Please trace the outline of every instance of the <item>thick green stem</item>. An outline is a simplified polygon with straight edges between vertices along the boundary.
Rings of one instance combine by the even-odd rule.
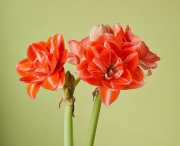
[[[73,126],[72,111],[72,105],[68,103],[65,103],[64,118],[64,146],[73,146]]]
[[[93,146],[96,132],[97,125],[100,111],[101,105],[101,101],[99,95],[100,94],[97,94],[93,108],[93,109],[90,122],[88,133],[86,141],[86,145],[84,146]]]

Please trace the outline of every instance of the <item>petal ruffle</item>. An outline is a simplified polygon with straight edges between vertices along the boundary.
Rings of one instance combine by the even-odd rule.
[[[109,80],[105,79],[105,78],[101,80],[102,85],[108,88],[110,88],[110,89],[115,91],[116,90],[120,90],[122,85],[127,85],[131,83],[132,79],[131,75],[128,69],[125,69],[122,75],[118,78],[117,79],[113,78]]]
[[[89,37],[87,37],[85,38],[79,42],[75,41],[76,40],[71,40],[68,42],[71,50],[73,54],[74,53],[79,59],[77,59],[81,61],[78,63],[78,64],[82,61],[84,60],[84,50],[86,46],[90,43],[90,41]]]
[[[103,86],[99,86],[99,92],[101,100],[106,106],[108,106],[117,99],[120,92],[120,90],[116,91],[114,91],[108,88]]]
[[[122,42],[126,41],[126,37],[123,29],[120,25],[119,23],[118,23],[114,25],[113,28],[115,34],[118,39]]]
[[[102,72],[100,72],[100,70],[98,66],[92,61],[88,64],[88,70],[94,78],[99,79],[97,80],[101,80],[104,76]]]
[[[59,73],[58,72],[50,76],[45,79],[42,85],[42,87],[46,89],[53,90],[56,88],[57,88],[59,81]]]
[[[112,34],[108,33],[106,33],[102,35],[96,40],[101,44],[102,44],[103,46],[106,41],[108,42],[112,42],[116,44],[119,44],[120,47],[122,44],[122,42],[116,37]]]
[[[130,70],[135,70],[138,64],[138,53],[136,51],[128,49],[124,49],[121,51],[120,58],[122,59],[124,67]]]
[[[34,73],[31,75],[20,78],[20,81],[27,83],[33,83],[42,82],[45,78],[44,74],[40,72],[35,72],[37,73]]]
[[[157,67],[157,63],[155,63],[161,59],[155,54],[149,50],[148,46],[146,46],[146,44],[142,41],[140,46],[139,53],[139,60],[138,64],[144,69],[149,71],[148,72],[147,76],[150,76],[152,74],[151,69],[153,69]]]
[[[74,53],[70,52],[68,52],[67,58],[67,62],[73,65],[77,65],[76,66],[78,65],[80,61],[79,57],[77,57]]]
[[[62,67],[65,63],[67,59],[68,54],[68,50],[66,48],[61,54],[61,59],[60,57],[61,62],[60,64]]]
[[[61,56],[60,56],[62,52],[63,52],[65,48],[64,39],[62,35],[61,34],[57,34],[53,37],[50,37],[47,42],[46,45],[47,49],[48,47],[49,52],[55,55],[56,59],[60,61],[61,60]]]
[[[37,59],[41,62],[42,59],[45,54],[49,54],[49,52],[46,48],[45,46],[45,42],[37,42],[39,43],[34,43],[29,46],[28,48],[27,55],[28,57],[32,62]]]
[[[29,83],[27,86],[27,91],[29,95],[32,99],[35,99],[36,97],[37,92],[38,92],[41,85],[41,83]]]
[[[100,86],[101,84],[100,80],[97,79],[92,76],[90,72],[89,72],[87,68],[88,68],[88,63],[85,59],[83,62],[78,65],[76,73],[77,73],[79,77],[83,79],[85,81],[92,85],[96,86]]]
[[[30,71],[30,67],[32,63],[29,59],[24,59],[20,61],[16,66],[17,73],[21,76],[27,76],[28,74],[29,69]]]
[[[63,88],[65,81],[65,72],[64,67],[59,73],[59,80],[57,86],[54,90],[59,90]]]
[[[145,84],[146,80],[146,77],[144,73],[140,67],[138,65],[137,68],[133,71],[131,71],[132,81],[130,84],[123,86],[122,87],[123,90],[132,89],[140,88],[141,87]]]
[[[84,53],[86,60],[90,61],[89,62],[95,57],[99,58],[101,53],[105,48],[104,49],[103,45],[99,44],[96,40],[95,42],[91,42],[84,50]]]
[[[106,73],[107,70],[111,67],[115,65],[120,65],[122,64],[120,59],[118,57],[114,52],[114,51],[110,49],[106,49],[102,51],[99,57],[100,58],[94,57],[92,61],[99,67],[102,73]]]
[[[141,42],[140,38],[132,33],[129,26],[127,25],[125,32],[126,38],[128,42],[130,42],[139,47]]]
[[[121,51],[121,46],[118,44],[114,42],[106,41],[104,44],[105,47],[108,48],[109,48],[114,51],[117,56],[119,56]]]

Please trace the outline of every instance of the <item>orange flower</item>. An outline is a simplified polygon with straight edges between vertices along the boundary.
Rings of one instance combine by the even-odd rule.
[[[108,106],[109,105],[114,101],[116,100],[119,94],[121,89],[127,89],[126,86],[130,89],[138,88],[144,85],[145,76],[144,75],[142,70],[137,66],[138,64],[138,53],[130,47],[125,49],[122,49],[123,45],[121,41],[115,36],[114,35],[109,33],[104,33],[106,34],[101,35],[97,40],[92,42],[85,48],[84,47],[84,52],[85,60],[80,63],[77,68],[77,73],[81,79],[82,78],[85,81],[92,85],[100,87],[99,88],[100,97],[103,103]]]
[[[148,70],[148,75],[150,75],[152,69],[157,67],[156,61],[161,60],[158,56],[150,51],[143,41],[137,36],[133,34],[127,25],[125,32],[119,24],[115,24],[113,28],[108,25],[104,25],[100,24],[102,25],[95,26],[91,29],[89,38],[88,36],[80,42],[74,41],[74,40],[69,42],[70,47],[72,52],[69,53],[68,58],[71,64],[77,65],[77,73],[81,79],[90,84],[98,87],[101,99],[104,104],[109,105],[116,100],[121,90],[134,89],[142,87],[146,81],[146,77],[143,72],[142,69]]]
[[[22,60],[17,64],[16,69],[19,75],[21,76],[20,81],[27,83],[28,83],[27,87],[27,91],[30,97],[34,99],[36,98],[36,95],[40,87],[41,86],[46,89],[53,90],[57,90],[62,89],[63,86],[65,81],[65,71],[63,66],[66,61],[67,57],[67,50],[65,49],[63,36],[60,34],[58,34],[53,37],[49,38],[47,42],[40,42],[31,44],[28,48],[27,53],[27,58]]]
[[[155,54],[156,53],[151,52],[143,40],[142,42],[139,37],[133,34],[130,29],[128,25],[126,28],[125,34],[122,28],[119,24],[116,24],[113,28],[114,31],[116,35],[124,44],[124,48],[128,47],[130,46],[138,52],[139,58],[138,65],[140,65],[143,69],[148,70],[148,72],[147,76],[150,76],[152,74],[151,69],[153,69],[157,67],[157,63],[155,63],[161,59]]]

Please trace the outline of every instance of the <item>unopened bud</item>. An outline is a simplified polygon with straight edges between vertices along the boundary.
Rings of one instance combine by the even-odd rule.
[[[66,99],[70,99],[72,95],[71,91],[67,88],[64,90],[64,96]]]
[[[68,88],[70,91],[71,92],[73,92],[75,87],[75,79],[73,75],[68,71],[67,71],[65,76],[65,80],[64,89]]]
[[[105,33],[109,33],[114,34],[114,32],[112,28],[108,25],[105,25],[102,24],[95,26],[91,29],[90,34],[90,41],[96,41],[97,40],[99,36],[103,35]]]

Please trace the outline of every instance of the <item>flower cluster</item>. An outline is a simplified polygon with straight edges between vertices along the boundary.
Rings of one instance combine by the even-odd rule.
[[[70,40],[69,45],[72,52],[67,52],[64,45],[64,40],[62,35],[58,34],[51,38],[49,38],[47,42],[41,42],[35,43],[29,46],[27,54],[28,58],[20,61],[16,67],[18,72],[21,76],[20,81],[28,83],[27,90],[29,95],[33,98],[35,98],[40,86],[47,89],[54,90],[58,90],[63,88],[65,81],[65,74],[64,65],[66,61],[72,64],[77,66],[76,72],[79,77],[86,82],[94,86],[97,86],[102,101],[105,105],[109,105],[116,100],[121,90],[134,89],[141,87],[145,84],[146,76],[142,70],[148,70],[148,76],[152,74],[151,70],[157,67],[156,62],[161,59],[157,55],[150,51],[146,44],[137,36],[133,34],[128,25],[124,31],[120,24],[115,24],[112,28],[108,25],[101,25],[103,24],[91,28],[90,35],[83,39],[79,42],[75,40]]]

